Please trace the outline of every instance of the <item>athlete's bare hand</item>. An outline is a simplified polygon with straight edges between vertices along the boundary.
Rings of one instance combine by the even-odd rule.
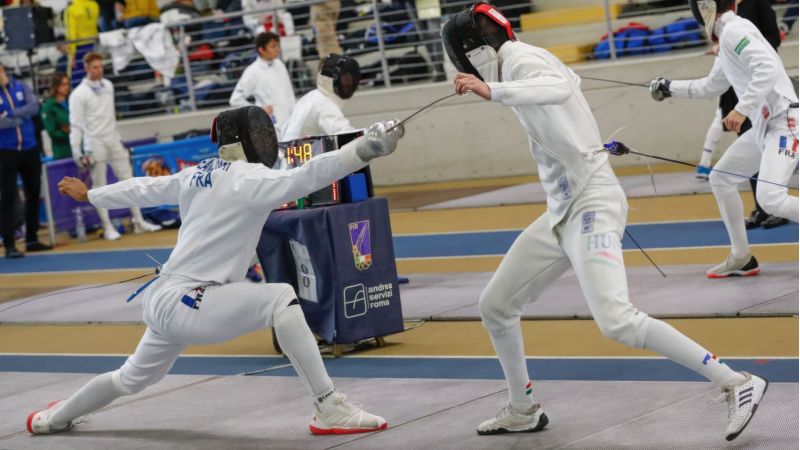
[[[81,202],[88,202],[88,188],[81,180],[71,177],[65,177],[58,183],[58,188],[60,193]]]
[[[746,116],[742,114],[735,110],[732,110],[723,120],[723,125],[729,130],[737,132],[735,133],[740,133],[741,127],[747,118]]]
[[[486,100],[491,100],[491,91],[488,85],[477,77],[471,74],[458,73],[455,78],[454,82],[455,90],[458,95],[463,95],[469,92],[473,92],[480,97]]]

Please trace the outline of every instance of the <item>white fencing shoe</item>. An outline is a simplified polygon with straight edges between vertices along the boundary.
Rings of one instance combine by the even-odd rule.
[[[159,225],[153,224],[148,222],[144,220],[140,221],[133,220],[134,234],[139,234],[153,232],[161,230],[163,228]]]
[[[348,401],[344,394],[334,391],[320,404],[315,403],[315,415],[310,425],[310,432],[315,435],[332,434],[346,434],[371,432],[388,428],[388,424],[384,418],[365,412],[360,406]]]
[[[520,432],[534,432],[539,431],[545,428],[550,421],[539,404],[535,403],[528,411],[520,412],[513,409],[508,403],[495,417],[480,424],[477,429],[478,435],[489,435]]]
[[[729,424],[726,430],[726,440],[731,441],[739,435],[749,423],[755,413],[762,398],[767,389],[769,383],[768,380],[750,374],[746,372],[741,372],[747,379],[740,384],[736,385],[723,386],[722,391],[728,406],[728,410]]]
[[[751,253],[741,259],[734,259],[731,253],[724,262],[708,270],[706,274],[708,278],[719,278],[752,276],[759,275],[760,269],[757,260]]]
[[[104,227],[103,234],[103,238],[106,240],[113,241],[118,240],[121,238],[121,234],[112,226],[110,227]]]
[[[32,434],[49,434],[66,431],[73,427],[73,423],[71,421],[65,428],[54,428],[50,426],[49,418],[53,412],[57,409],[57,405],[61,401],[57,401],[50,404],[47,409],[31,413],[28,417],[26,425],[28,431]]]

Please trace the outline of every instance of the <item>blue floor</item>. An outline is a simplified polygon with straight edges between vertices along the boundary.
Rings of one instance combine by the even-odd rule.
[[[325,364],[332,377],[376,378],[492,379],[504,379],[498,360],[491,358],[446,358],[345,357],[336,359],[326,359]],[[705,381],[702,377],[684,367],[665,359],[641,358],[581,358],[575,359],[544,358],[528,360],[529,372],[534,379],[541,380],[607,381]],[[103,373],[119,368],[126,358],[120,356],[0,355],[0,371],[15,372]],[[211,357],[184,356],[179,358],[170,373],[188,375],[234,375],[289,364],[287,359],[275,356],[253,357],[216,356]],[[735,370],[743,370],[762,376],[774,382],[798,382],[798,359],[726,359],[725,363]],[[262,373],[267,376],[292,376],[295,372],[290,368],[281,368]]]
[[[144,254],[149,254],[158,261],[167,261],[171,250],[162,248],[30,255],[20,260],[0,260],[0,273],[14,273],[64,271],[153,268],[154,262]],[[399,235],[394,238],[396,258],[453,257],[503,255],[522,230],[506,230],[437,234]],[[641,246],[647,249],[716,246],[730,245],[722,221],[685,222],[629,225],[628,230]],[[798,224],[792,223],[772,230],[756,229],[747,231],[750,244],[781,244],[798,242]],[[636,249],[634,245],[626,235],[623,241],[623,249]]]

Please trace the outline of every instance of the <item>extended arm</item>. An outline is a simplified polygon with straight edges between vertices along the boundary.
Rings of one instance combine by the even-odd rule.
[[[136,177],[109,185],[93,189],[88,191],[88,200],[95,206],[109,209],[138,207],[151,207],[178,203],[181,189],[181,184],[184,178],[182,172],[169,176],[147,177]]]
[[[717,97],[729,89],[730,85],[723,71],[720,57],[715,57],[714,64],[708,76],[700,79],[692,80],[673,80],[669,85],[669,91],[672,96],[683,98],[710,98]]]

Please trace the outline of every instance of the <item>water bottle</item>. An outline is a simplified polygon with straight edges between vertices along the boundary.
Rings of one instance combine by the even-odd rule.
[[[75,228],[78,240],[84,243],[87,239],[86,234],[86,229],[81,208],[75,208],[74,211],[76,223]]]

